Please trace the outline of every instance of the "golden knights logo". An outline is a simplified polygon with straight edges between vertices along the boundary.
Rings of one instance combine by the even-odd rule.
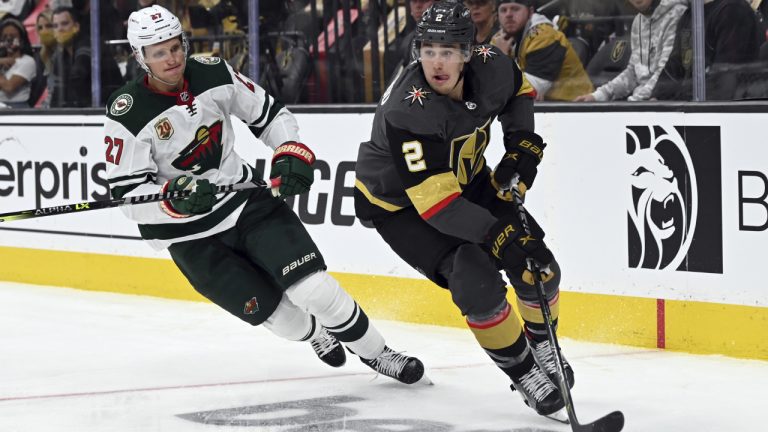
[[[180,170],[190,172],[193,174],[200,175],[211,169],[218,169],[221,161],[223,150],[222,130],[223,124],[220,119],[210,126],[202,126],[195,132],[195,137],[191,143],[181,151],[179,157],[172,161],[172,166]]]
[[[482,170],[485,165],[484,152],[488,145],[489,141],[489,130],[491,119],[489,118],[486,123],[476,129],[470,134],[458,137],[451,141],[451,155],[450,166],[454,172],[462,188],[466,186],[474,177],[478,173]]]
[[[610,58],[612,62],[616,63],[620,61],[623,57],[627,48],[627,41],[623,40],[617,40],[611,53]]]

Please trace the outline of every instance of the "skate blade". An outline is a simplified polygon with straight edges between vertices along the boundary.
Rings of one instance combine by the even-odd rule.
[[[425,373],[418,381],[413,384],[419,384],[429,386],[434,385],[434,383]]]
[[[564,424],[570,424],[565,408],[563,408],[551,414],[543,416]]]

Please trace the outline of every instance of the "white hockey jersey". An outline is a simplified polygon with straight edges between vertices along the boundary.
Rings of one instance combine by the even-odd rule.
[[[215,184],[224,185],[249,181],[263,176],[239,156],[234,150],[234,135],[230,114],[246,123],[255,136],[274,149],[286,141],[299,141],[298,126],[293,115],[251,80],[235,71],[221,59],[213,57],[194,57],[187,61],[184,88],[178,93],[160,93],[148,88],[144,77],[128,83],[111,95],[108,101],[104,143],[106,147],[107,174],[112,196],[116,198],[157,193],[166,181],[183,174],[206,179]],[[250,194],[241,192],[221,195],[211,212],[186,218],[174,218],[165,213],[157,203],[121,206],[122,211],[130,218],[138,222],[141,235],[154,249],[161,250],[173,243],[209,236],[233,227]]]

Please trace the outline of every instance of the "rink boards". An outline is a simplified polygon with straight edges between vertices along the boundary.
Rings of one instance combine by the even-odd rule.
[[[547,241],[563,267],[561,334],[580,339],[768,360],[768,295],[762,275],[768,241],[768,146],[763,142],[765,113],[622,112],[546,112],[537,114],[537,129],[548,145],[536,184],[529,195],[527,206],[547,232]],[[354,218],[352,189],[357,148],[370,135],[371,113],[299,113],[302,140],[315,150],[318,159],[314,189],[291,203],[324,253],[329,268],[374,317],[455,326],[464,325],[448,294],[427,281],[392,253],[376,233]],[[137,228],[118,209],[0,224],[0,280],[198,300],[203,300],[187,284],[165,252],[154,252],[138,238]],[[108,146],[102,131],[103,115],[0,115],[0,213],[106,198],[105,157]],[[271,153],[236,119],[238,152],[257,166],[266,166]],[[494,123],[487,156],[491,167],[502,153],[501,129]]]

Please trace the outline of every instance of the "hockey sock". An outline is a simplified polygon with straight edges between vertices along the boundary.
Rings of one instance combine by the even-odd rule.
[[[538,300],[533,301],[521,299],[518,295],[517,300],[518,309],[525,324],[525,330],[528,337],[535,342],[543,342],[548,339],[546,327]],[[552,320],[553,328],[556,332],[559,313],[559,290],[549,297],[549,304]]]
[[[268,319],[263,323],[264,327],[271,331],[276,335],[289,340],[296,341],[306,341],[311,339],[320,333],[321,326],[317,324],[315,318],[291,302],[284,294],[276,309]]]
[[[360,306],[339,286],[338,282],[324,271],[319,271],[305,278],[290,287],[286,292],[291,301],[316,317],[319,323],[360,357],[368,359],[374,359],[383,352],[385,345],[384,339],[374,326],[370,324],[367,316]]]
[[[467,324],[481,346],[501,370],[511,377],[519,377],[533,368],[534,360],[526,339],[516,316],[511,313],[511,307],[505,300],[492,315],[485,317],[467,317]]]

